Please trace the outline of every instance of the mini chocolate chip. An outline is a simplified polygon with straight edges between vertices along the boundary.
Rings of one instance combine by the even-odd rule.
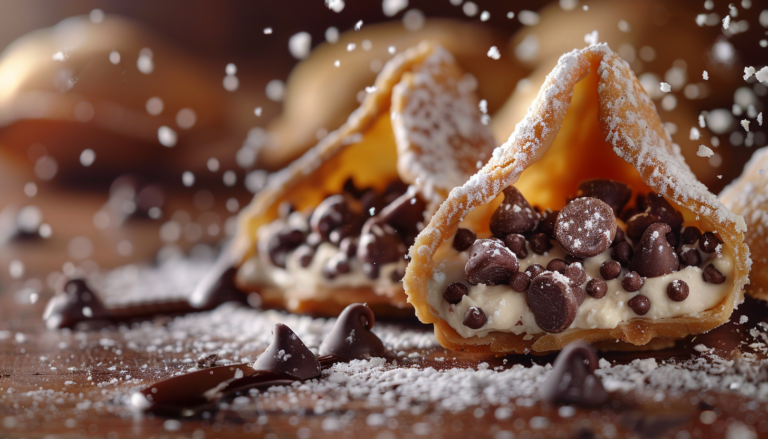
[[[627,228],[626,235],[635,242],[641,238],[647,228],[652,224],[660,222],[660,218],[647,212],[639,213],[633,216],[627,221],[626,226]]]
[[[306,268],[310,265],[313,259],[315,253],[315,249],[310,246],[306,245],[302,245],[297,248],[295,252],[301,267]]]
[[[531,279],[528,273],[524,272],[517,272],[512,275],[510,282],[510,285],[513,290],[517,292],[523,293],[527,291],[530,285]]]
[[[677,247],[679,243],[679,234],[674,231],[671,231],[665,235],[666,240],[673,249]]]
[[[635,292],[639,291],[642,287],[644,283],[643,279],[638,273],[634,271],[630,271],[621,279],[621,284],[624,289],[629,292]]]
[[[334,279],[336,276],[349,273],[351,269],[348,258],[347,258],[346,254],[340,252],[333,255],[326,263],[323,268],[323,275],[328,279]]]
[[[530,245],[533,252],[537,254],[542,255],[548,252],[552,247],[549,237],[543,233],[538,233],[531,236],[530,241]]]
[[[679,259],[673,248],[668,242],[665,235],[671,231],[671,227],[665,223],[656,223],[649,226],[644,233],[636,248],[630,264],[630,269],[638,273],[640,276],[648,278],[659,277],[679,270]]]
[[[357,252],[357,245],[353,237],[345,237],[341,242],[339,246],[340,250],[344,253],[349,257],[354,257]]]
[[[404,270],[399,269],[395,269],[397,270],[393,270],[390,274],[390,278],[392,282],[397,283],[401,282],[405,274]]]
[[[681,213],[674,208],[665,197],[657,194],[649,194],[647,198],[648,205],[647,210],[649,213],[659,218],[661,222],[667,223],[673,231],[679,231],[679,230],[683,223],[684,219]]]
[[[527,303],[533,314],[537,325],[546,332],[558,333],[567,329],[574,321],[579,304],[578,298],[570,284],[569,280],[560,274],[547,271],[532,279],[526,298]]]
[[[702,251],[706,253],[714,253],[722,242],[713,232],[705,232],[699,241],[699,246]]]
[[[627,305],[638,315],[643,315],[647,314],[650,309],[651,303],[649,299],[645,296],[641,295],[637,295],[628,300]]]
[[[526,241],[524,236],[519,234],[510,234],[505,237],[504,241],[507,247],[516,255],[518,259],[524,259],[528,256],[528,252],[526,246]]]
[[[597,198],[577,198],[568,203],[560,212],[555,223],[555,238],[567,253],[583,258],[596,256],[608,249],[615,236],[617,225],[614,213],[610,206]]]
[[[492,216],[489,225],[491,231],[494,235],[503,237],[513,233],[524,233],[532,231],[536,228],[539,220],[539,215],[530,205],[521,193],[513,185],[503,189],[504,199]]]
[[[620,263],[614,260],[606,260],[601,264],[600,269],[600,273],[604,280],[612,280],[618,278],[621,273],[622,268]]]
[[[269,237],[267,243],[267,253],[271,262],[276,266],[282,268],[286,268],[286,262],[288,254],[302,244],[305,238],[304,232],[294,229],[285,228]]]
[[[599,199],[608,205],[613,209],[615,215],[618,215],[630,199],[632,194],[632,188],[626,184],[616,181],[604,179],[584,180],[578,186],[576,197],[591,197]]]
[[[551,239],[554,239],[554,233],[555,223],[559,213],[559,211],[546,210],[543,214],[544,216],[537,227],[537,231],[544,234]]]
[[[530,276],[531,280],[540,274],[546,271],[546,270],[542,265],[538,264],[532,264],[525,269],[525,272]]]
[[[626,236],[624,230],[620,228],[622,227],[617,226],[617,228],[615,236],[613,242],[611,243],[611,247],[615,247],[618,243],[627,241],[626,240]]]
[[[697,242],[702,236],[702,232],[697,227],[693,226],[689,226],[684,229],[682,235],[682,240],[684,244],[693,244]]]
[[[463,323],[466,326],[472,329],[479,329],[483,327],[487,322],[487,316],[483,310],[479,308],[475,307],[469,307],[465,313]]]
[[[341,195],[333,195],[322,201],[313,212],[310,218],[310,226],[312,231],[320,235],[324,240],[328,239],[332,231],[337,228],[351,222],[353,215],[345,198]]]
[[[372,279],[378,279],[380,271],[378,264],[365,262],[362,266],[363,271],[367,278]]]
[[[624,267],[628,267],[632,259],[633,255],[633,251],[632,247],[628,242],[624,241],[616,245],[613,249],[611,255],[612,258],[620,263],[620,265]]]
[[[600,406],[608,400],[608,393],[603,386],[600,378],[593,373],[598,367],[599,358],[595,349],[584,341],[576,341],[567,345],[558,355],[555,361],[551,372],[542,384],[540,392],[542,399],[551,404],[563,404],[587,407]]]
[[[679,257],[681,263],[687,266],[698,266],[701,262],[701,257],[697,249],[693,248],[684,248],[680,250]]]
[[[472,285],[480,284],[491,285],[508,285],[513,273],[517,272],[519,268],[519,264],[515,255],[500,240],[486,239],[477,239],[470,249],[470,256],[465,266],[465,279]]]
[[[546,268],[548,272],[549,271],[555,271],[564,274],[566,270],[567,266],[566,262],[564,260],[560,259],[552,259],[548,264]]]
[[[585,283],[587,279],[587,275],[585,271],[580,263],[573,263],[566,268],[564,273],[566,277],[570,279],[574,287],[579,287]]]
[[[592,278],[587,284],[586,289],[586,293],[593,297],[597,299],[603,298],[607,292],[607,283],[603,279],[597,278]]]
[[[703,272],[703,278],[706,282],[714,284],[721,284],[726,281],[726,277],[718,270],[717,270],[713,264],[708,264],[705,268]]]
[[[475,233],[468,229],[463,228],[459,228],[456,233],[454,237],[453,244],[453,248],[458,251],[462,252],[466,250],[474,243],[477,238]]]
[[[687,283],[682,280],[676,279],[668,284],[667,290],[667,294],[669,298],[673,301],[678,302],[684,301],[688,297],[689,293],[689,287]]]
[[[468,287],[460,282],[453,282],[448,286],[443,294],[444,299],[449,303],[454,305],[460,303],[463,297],[468,294]]]

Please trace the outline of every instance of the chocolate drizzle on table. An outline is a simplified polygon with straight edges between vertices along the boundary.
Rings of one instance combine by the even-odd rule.
[[[177,376],[159,382],[131,396],[131,404],[134,409],[144,412],[175,416],[190,416],[215,409],[219,402],[242,392],[253,389],[262,390],[274,386],[289,385],[294,382],[320,378],[322,369],[326,369],[339,362],[376,357],[386,357],[387,353],[381,340],[371,332],[375,319],[372,311],[365,304],[352,304],[343,311],[331,331],[326,337],[320,347],[321,356],[316,357],[290,328],[279,323],[274,326],[272,342],[252,365],[246,364],[212,367]]]

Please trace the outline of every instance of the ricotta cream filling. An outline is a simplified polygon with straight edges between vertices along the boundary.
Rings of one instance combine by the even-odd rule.
[[[588,329],[613,329],[622,322],[637,318],[655,320],[696,314],[714,307],[728,294],[733,281],[734,259],[730,253],[723,251],[711,254],[700,252],[703,267],[711,263],[726,276],[726,282],[717,285],[705,282],[702,276],[703,268],[690,266],[668,275],[652,278],[645,278],[643,287],[636,293],[626,292],[621,286],[621,280],[628,270],[624,267],[619,278],[607,281],[608,291],[605,297],[596,299],[588,295],[578,310],[575,320],[569,328]],[[471,286],[464,278],[464,267],[469,256],[469,250],[462,252],[455,251],[450,240],[441,245],[435,255],[436,266],[428,283],[428,304],[439,312],[439,316],[463,337],[484,336],[491,332],[510,332],[516,334],[536,335],[545,332],[538,326],[526,301],[526,294],[516,292],[506,285],[492,286],[480,284]],[[550,240],[554,247],[545,255],[535,254],[528,244],[528,257],[519,260],[520,271],[524,271],[530,265],[539,264],[545,267],[553,258],[565,259],[566,254],[555,240]],[[470,292],[456,305],[450,304],[442,297],[446,287],[454,282],[461,282],[468,286]],[[471,329],[463,324],[465,311],[472,306],[483,310],[488,317],[487,323],[480,329]],[[583,265],[589,279],[600,278],[599,268],[603,262],[610,259],[611,247],[599,255],[584,260]],[[667,295],[667,284],[677,279],[685,281],[690,289],[689,296],[682,302],[672,301]],[[650,312],[640,317],[627,305],[627,301],[638,294],[646,296],[651,302]]]

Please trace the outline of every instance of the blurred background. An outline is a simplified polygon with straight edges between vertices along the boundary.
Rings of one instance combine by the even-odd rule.
[[[389,59],[425,38],[438,39],[476,79],[499,145],[509,136],[559,56],[592,40],[606,42],[628,62],[655,102],[664,123],[695,173],[715,194],[737,175],[753,151],[767,142],[759,119],[768,91],[753,75],[745,80],[745,67],[762,68],[768,49],[768,4],[757,1],[534,0],[423,0],[266,2],[216,1],[0,1],[0,291],[13,293],[18,303],[32,303],[49,294],[62,277],[133,264],[158,264],[184,255],[205,260],[214,258],[224,240],[234,232],[236,214],[262,186],[270,172],[280,169],[344,122]],[[714,149],[711,157],[696,156],[700,144]],[[660,92],[661,81],[671,84],[671,93]],[[750,120],[749,132],[738,122]]]

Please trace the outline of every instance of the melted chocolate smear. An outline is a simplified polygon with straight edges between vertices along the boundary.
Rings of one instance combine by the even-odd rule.
[[[254,370],[271,371],[290,376],[300,380],[314,378],[320,376],[321,367],[317,359],[292,330],[286,325],[279,323],[273,328],[273,338],[271,343],[253,365]]]
[[[594,373],[598,366],[598,360],[597,351],[590,345],[581,341],[575,341],[566,346],[558,356],[553,366],[553,370],[545,381],[541,390],[541,395],[544,400],[552,404],[570,404],[580,406],[592,407],[601,405],[607,401],[608,393],[604,388],[600,379]]]
[[[43,318],[48,329],[73,328],[81,323],[92,321],[107,321],[110,316],[109,311],[94,292],[90,288],[84,279],[77,278],[66,282],[62,291],[60,291],[48,302]]]
[[[387,352],[382,342],[371,330],[375,322],[374,312],[365,304],[357,303],[346,307],[338,317],[336,322],[331,331],[324,339],[319,348],[319,353],[324,356],[331,355],[349,360],[358,359],[367,359],[373,357],[385,357]]]

